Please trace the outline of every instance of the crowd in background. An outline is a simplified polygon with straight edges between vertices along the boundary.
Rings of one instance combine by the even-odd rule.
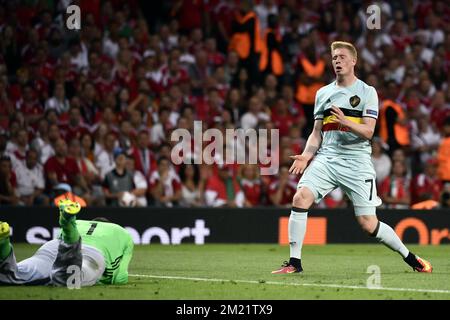
[[[352,42],[358,48],[357,77],[377,89],[380,105],[379,119],[373,145],[372,159],[376,170],[378,192],[387,208],[425,208],[450,207],[450,7],[446,1],[375,1],[381,10],[380,29],[369,29],[366,24],[369,1],[309,1],[283,0],[239,1],[210,0],[148,1],[52,0],[18,1],[2,0],[0,8],[0,205],[48,205],[61,190],[76,193],[90,205],[218,207],[290,206],[299,177],[288,173],[292,161],[289,156],[301,153],[313,124],[314,95],[318,88],[335,80],[329,46],[334,39]],[[174,129],[185,129],[194,134],[194,120],[202,121],[202,131],[213,127],[224,133],[226,129],[279,129],[280,140],[275,152],[279,153],[279,173],[271,176],[260,175],[261,164],[225,165],[194,164],[197,153],[192,142],[192,153],[177,155],[190,163],[175,165],[172,152],[178,141],[170,141]],[[319,207],[342,208],[351,205],[339,188],[325,197]],[[66,7],[76,3],[81,9],[81,30],[68,30]],[[248,152],[256,152],[248,142],[236,146]]]

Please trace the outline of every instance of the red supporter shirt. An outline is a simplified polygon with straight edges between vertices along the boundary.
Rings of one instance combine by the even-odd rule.
[[[106,95],[107,94],[111,92],[117,92],[118,88],[118,87],[117,83],[113,80],[112,81],[108,81],[102,78],[97,78],[95,82],[95,86],[97,91],[103,99]]]
[[[211,5],[213,8],[211,12],[213,17],[213,21],[220,22],[223,26],[227,35],[231,35],[232,31],[232,24],[235,17],[235,4],[224,1],[216,0],[212,0],[214,1],[210,1]]]
[[[66,123],[67,124],[64,124],[60,125],[60,130],[61,134],[64,138],[65,141],[70,142],[73,138],[80,139],[82,135],[86,133],[90,133],[90,132],[87,127],[83,125],[79,125],[74,127]]]
[[[56,173],[58,182],[61,183],[68,183],[72,185],[75,181],[75,176],[79,174],[79,168],[75,159],[68,157],[66,157],[63,163],[59,162],[56,156],[51,156],[47,161],[44,166],[44,170],[48,178],[48,173],[54,172]]]
[[[215,67],[223,65],[225,62],[225,58],[223,54],[219,52],[214,52],[212,53],[208,53],[208,61],[209,65],[215,66]]]
[[[283,191],[281,200],[279,204],[283,206],[292,203],[293,196],[295,195],[297,188],[297,184],[296,182],[292,180],[287,183],[284,190]],[[277,192],[279,185],[279,180],[277,179],[269,185],[269,188],[268,192],[270,196],[273,195]]]
[[[172,85],[179,84],[185,82],[189,80],[189,76],[186,70],[182,68],[179,68],[178,72],[175,74],[171,74],[167,66],[166,68],[163,68],[162,73],[163,74],[161,83],[164,88],[167,89],[171,87]]]
[[[382,182],[380,188],[380,194],[383,195],[392,197],[397,200],[404,198],[409,192],[410,182],[405,178],[394,177],[388,176]],[[398,205],[390,204],[389,207],[394,208]]]
[[[75,177],[80,173],[77,162],[72,158],[66,157],[64,163],[59,162],[56,158],[56,156],[51,156],[47,161],[44,166],[44,170],[47,176],[50,172],[55,172],[59,183],[67,183],[73,185],[75,181]]]
[[[275,112],[272,112],[272,121],[274,124],[275,128],[278,128],[280,136],[287,136],[289,133],[290,127],[291,127],[296,123],[298,122],[298,118],[288,113],[285,115],[280,115]]]
[[[211,192],[211,191],[215,193],[216,194],[215,199],[218,200],[222,200],[225,204],[228,200],[225,182],[220,179],[217,175],[212,175],[207,181],[205,190]],[[242,191],[239,185],[235,179],[233,179],[234,193],[235,198],[237,194]],[[229,199],[230,200],[235,200],[233,199]]]
[[[202,28],[202,12],[208,12],[203,0],[183,0],[182,4],[177,13],[179,23],[181,29],[190,30],[197,28]]]
[[[431,122],[435,124],[439,130],[442,130],[445,119],[450,116],[450,109],[444,107],[440,109],[433,109],[431,112],[431,116],[430,118]]]
[[[180,179],[176,173],[172,170],[169,170],[169,175],[167,179],[163,184],[164,197],[165,196],[173,196],[177,191],[181,190],[181,183]],[[160,179],[160,175],[158,171],[154,171],[151,175],[149,181],[149,187],[151,190],[155,188],[155,186],[159,183]]]
[[[146,152],[144,152],[136,147],[133,147],[131,151],[131,155],[134,159],[135,163],[135,169],[141,172],[144,176],[149,177],[150,177],[151,173],[156,170],[157,165],[156,163],[156,159],[153,153],[148,149],[144,150]]]
[[[253,180],[243,179],[241,181],[242,192],[243,190],[246,200],[247,200],[254,206],[260,205],[261,203],[260,198],[261,200],[261,181],[257,180]]]
[[[440,195],[443,188],[443,184],[438,177],[433,178],[426,175],[422,173],[416,176],[411,182],[411,188],[410,186],[411,194],[411,205],[427,199],[421,199],[421,195],[422,196],[426,194],[431,194],[433,200],[438,201],[440,200]]]

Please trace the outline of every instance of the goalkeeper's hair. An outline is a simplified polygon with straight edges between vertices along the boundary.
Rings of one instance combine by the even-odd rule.
[[[343,41],[336,41],[332,42],[330,47],[332,52],[336,49],[340,48],[344,48],[350,51],[350,52],[356,60],[357,58],[357,51],[353,44]]]

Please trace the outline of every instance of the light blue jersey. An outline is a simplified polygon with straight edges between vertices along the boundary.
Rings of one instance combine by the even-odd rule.
[[[348,119],[356,123],[362,123],[362,117],[369,117],[377,119],[378,115],[378,97],[375,88],[358,79],[349,87],[341,87],[337,86],[335,81],[328,85],[323,87],[317,92],[316,96],[314,112],[314,120],[323,119],[322,138],[322,143],[318,153],[323,155],[346,158],[351,158],[370,157],[371,153],[371,144],[369,140],[360,137],[335,122],[335,118],[331,113],[331,108],[333,105],[340,108]]]
[[[381,204],[381,200],[377,195],[376,180],[376,174],[370,157],[371,153],[371,145],[369,140],[362,138],[351,132],[346,128],[335,122],[335,117],[330,113],[333,105],[340,108],[348,119],[356,123],[362,123],[363,117],[371,117],[377,120],[378,112],[378,97],[374,88],[357,79],[351,86],[345,88],[337,86],[335,82],[323,87],[317,92],[314,113],[314,119],[323,121],[321,146],[315,157],[306,169],[298,183],[298,187],[306,187],[312,192],[317,203],[335,188],[340,187],[347,195],[353,203],[355,215],[375,215],[377,206]]]

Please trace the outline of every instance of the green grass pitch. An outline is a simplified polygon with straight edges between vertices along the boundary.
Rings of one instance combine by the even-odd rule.
[[[121,286],[97,286],[75,290],[64,288],[38,287],[18,287],[6,286],[0,287],[0,299],[171,299],[205,299],[209,300],[232,299],[267,299],[271,300],[284,299],[294,300],[301,299],[450,299],[450,246],[409,246],[412,251],[433,263],[434,270],[432,274],[415,273],[403,262],[400,256],[381,245],[343,245],[305,246],[303,250],[303,266],[305,270],[303,274],[273,275],[269,272],[277,268],[288,256],[289,248],[284,246],[253,244],[209,244],[201,246],[185,244],[174,246],[152,245],[136,247],[130,270],[129,284]],[[370,275],[367,271],[370,265],[377,265],[381,272],[381,290],[367,289],[366,284]],[[37,246],[16,243],[14,247],[18,261],[32,255]]]

